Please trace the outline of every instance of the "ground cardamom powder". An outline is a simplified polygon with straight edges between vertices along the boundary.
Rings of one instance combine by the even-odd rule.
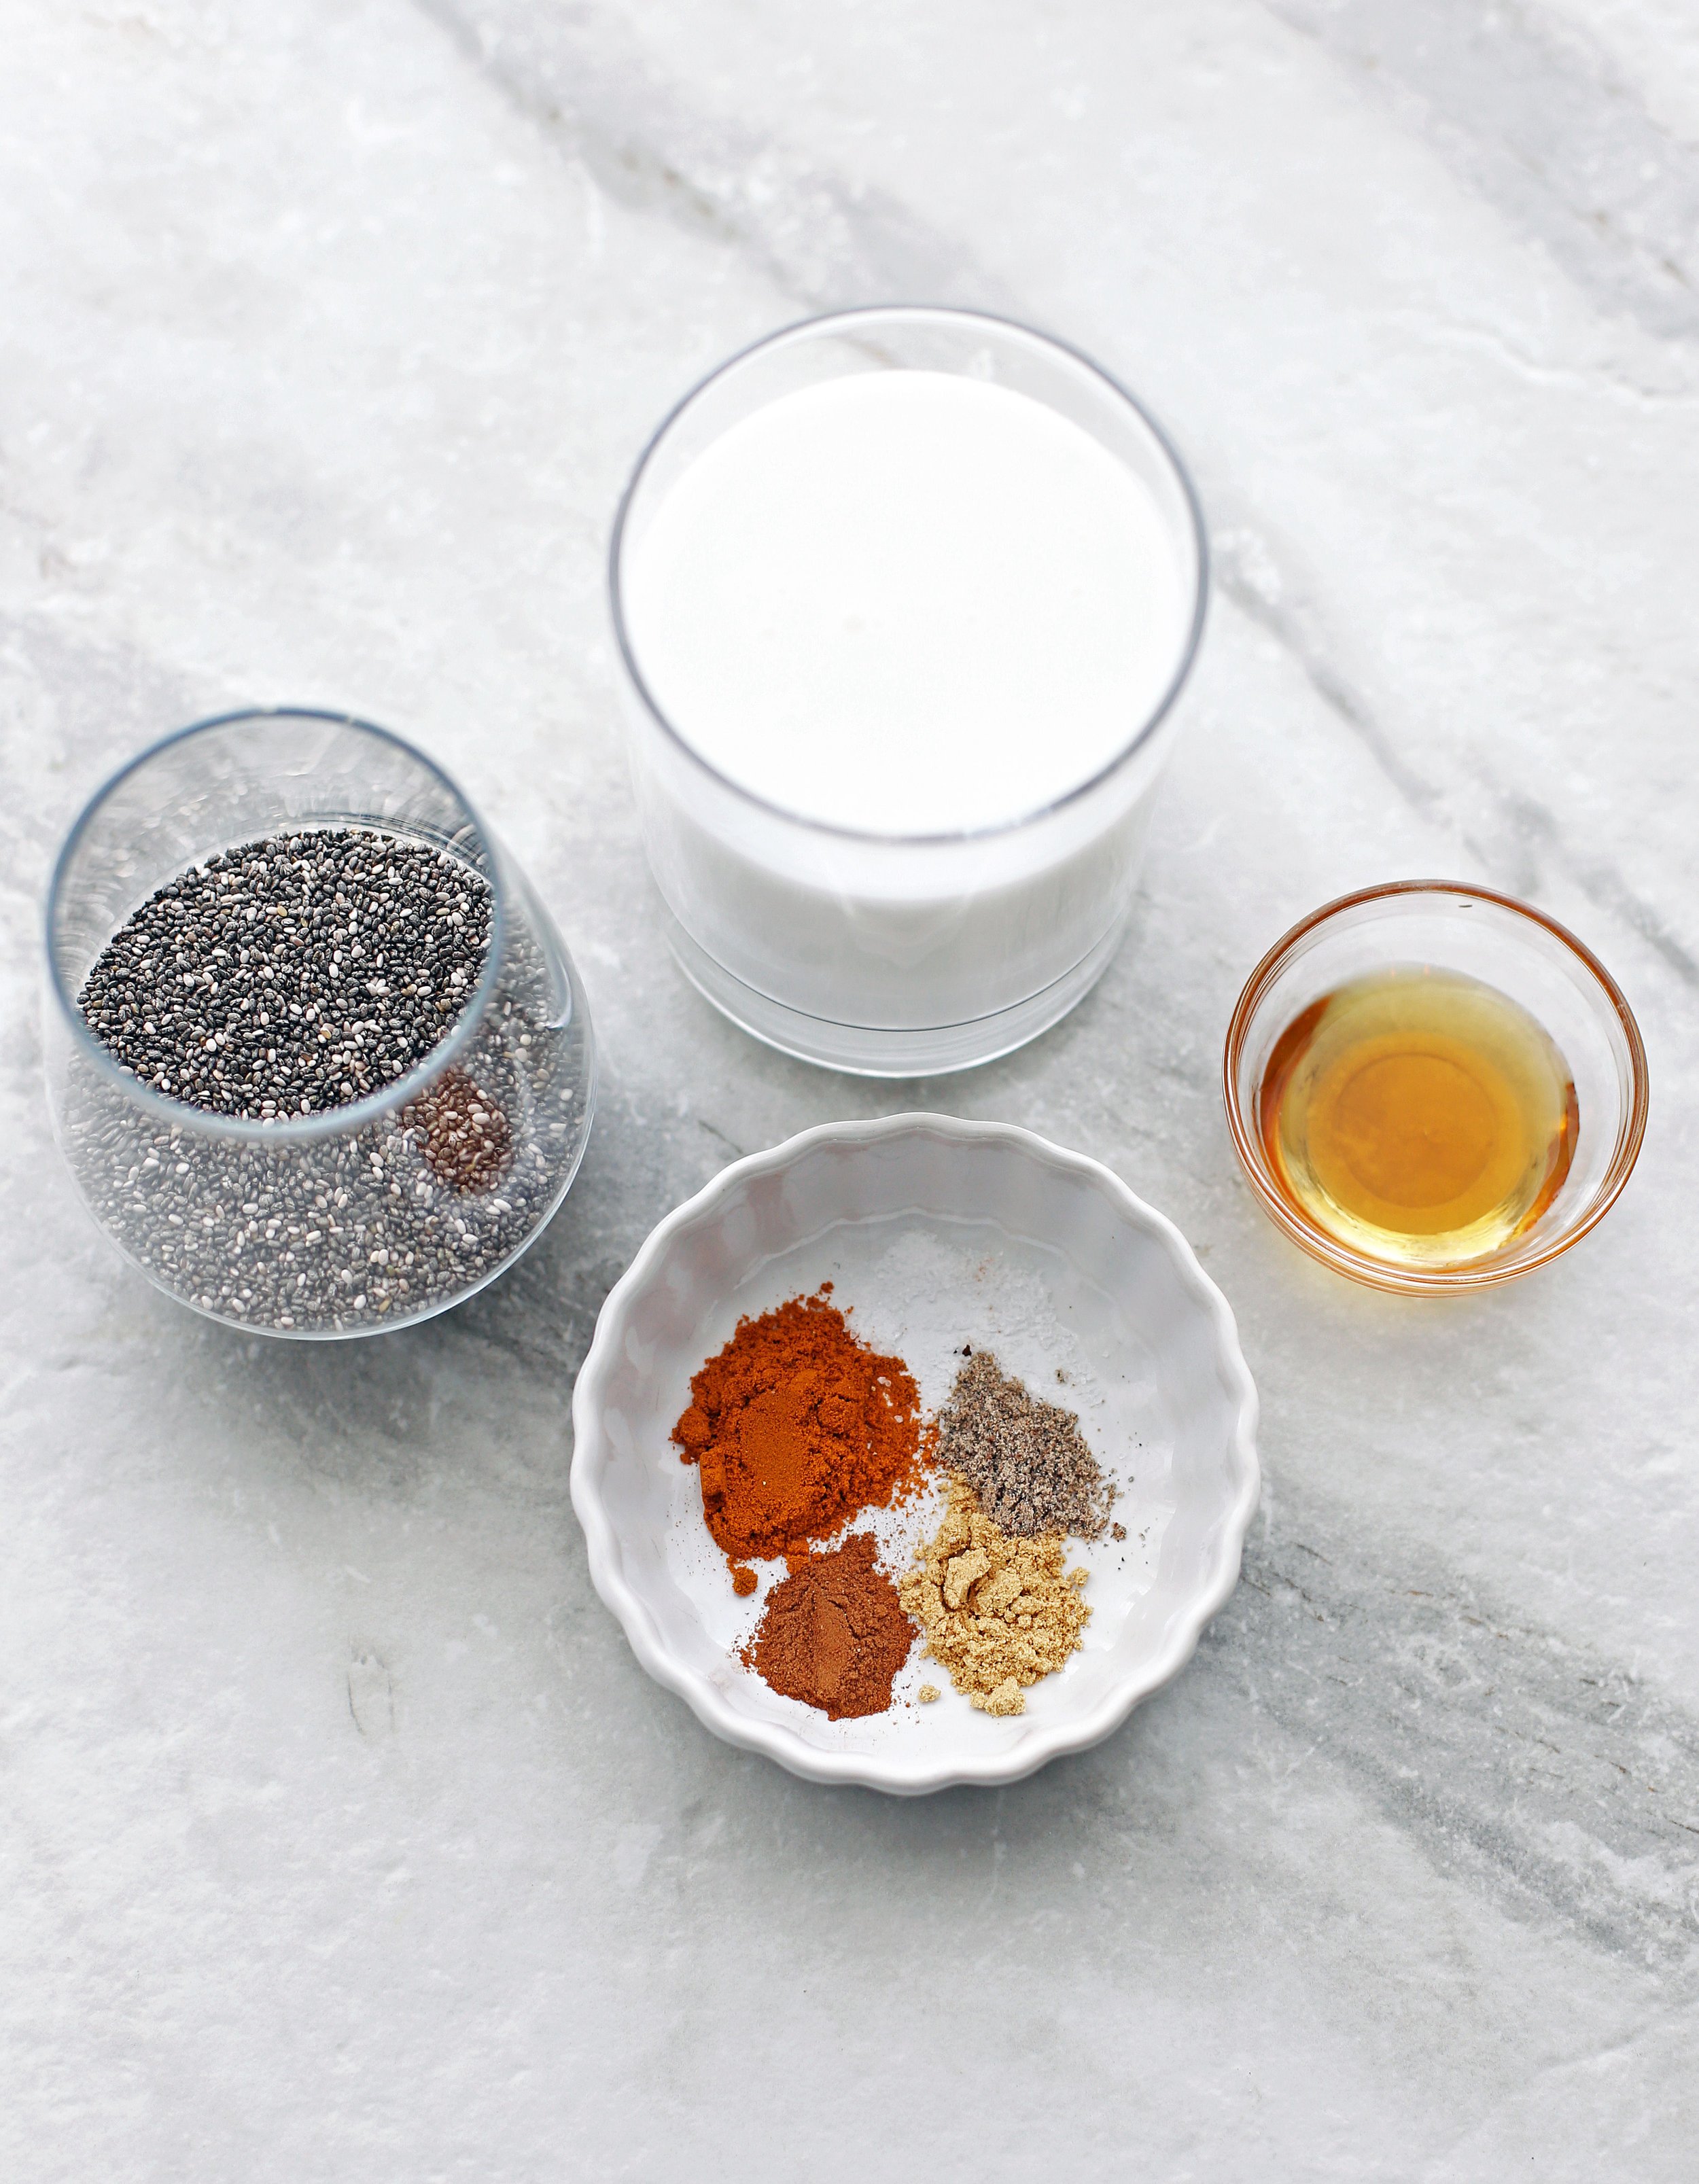
[[[951,1480],[946,1513],[937,1534],[921,1548],[916,1566],[898,1582],[901,1605],[921,1628],[927,1656],[938,1661],[974,1707],[994,1715],[1017,1715],[1025,1709],[1024,1690],[1061,1667],[1078,1646],[1091,1611],[1081,1596],[1088,1574],[1083,1568],[1066,1571],[1064,1541],[1054,1532],[1031,1538],[1011,1537],[983,1513],[973,1488],[958,1476]]]
[[[1090,1451],[1074,1413],[1032,1396],[1019,1379],[1004,1373],[992,1351],[971,1350],[938,1420],[937,1459],[969,1480],[984,1512],[1006,1533],[1028,1537],[1054,1531],[1095,1540],[1107,1527],[1115,1488]]]

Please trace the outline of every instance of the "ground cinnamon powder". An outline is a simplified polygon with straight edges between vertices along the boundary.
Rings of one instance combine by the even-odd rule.
[[[889,1579],[875,1564],[876,1542],[868,1534],[854,1534],[836,1551],[798,1558],[767,1599],[761,1622],[740,1658],[777,1692],[823,1710],[832,1720],[880,1713],[891,1707],[893,1680],[907,1660],[916,1632]]]
[[[814,1295],[794,1298],[754,1318],[741,1319],[731,1340],[692,1378],[692,1400],[672,1430],[682,1459],[699,1468],[705,1518],[712,1536],[733,1562],[734,1586],[742,1594],[754,1591],[754,1575],[741,1567],[745,1558],[804,1554],[861,1508],[886,1506],[920,1481],[922,1433],[918,1389],[900,1358],[877,1353],[858,1340],[829,1298],[829,1283]]]

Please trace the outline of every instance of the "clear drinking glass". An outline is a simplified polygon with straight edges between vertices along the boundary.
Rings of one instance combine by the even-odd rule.
[[[529,1245],[555,1211],[577,1171],[593,1119],[594,1051],[584,996],[565,945],[530,887],[453,781],[422,754],[386,730],[330,713],[282,710],[237,713],[181,731],[138,756],[99,789],[73,827],[53,871],[47,906],[46,1056],[54,1132],[95,1220],[157,1285],[205,1315],[257,1332],[298,1338],[340,1339],[412,1323],[452,1306],[490,1282]],[[262,1123],[214,1115],[148,1088],[95,1037],[77,1008],[77,993],[111,936],[164,883],[209,855],[280,832],[370,827],[448,853],[484,876],[493,892],[489,945],[478,986],[444,1039],[412,1069],[372,1094],[334,1109]],[[471,1179],[444,1152],[444,1125],[474,1109],[491,1156]]]
[[[766,1042],[813,1061],[871,1075],[911,1076],[968,1067],[1021,1045],[1067,1013],[1106,970],[1125,928],[1157,786],[1178,730],[1177,705],[1200,639],[1206,593],[1206,542],[1197,501],[1179,460],[1158,427],[1131,396],[1084,358],[1042,334],[980,314],[934,308],[883,307],[838,313],[781,332],[730,360],[695,388],[665,421],[640,459],[619,510],[610,552],[610,592],[635,791],[650,866],[668,915],[670,941],[686,974],[726,1015]],[[848,374],[907,370],[952,373],[1000,385],[1038,399],[1088,432],[1143,482],[1156,502],[1189,610],[1184,650],[1167,689],[1149,716],[1128,719],[1125,745],[1097,777],[1016,823],[956,835],[881,835],[805,821],[737,786],[700,758],[659,708],[632,642],[624,602],[631,557],[670,489],[690,463],[728,429],[780,396]]]

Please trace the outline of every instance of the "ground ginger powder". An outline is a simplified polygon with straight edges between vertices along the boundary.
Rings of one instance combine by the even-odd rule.
[[[959,1477],[951,1481],[946,1514],[936,1535],[922,1547],[916,1564],[898,1583],[902,1607],[920,1626],[927,1655],[939,1662],[975,1708],[994,1715],[1017,1715],[1025,1710],[1024,1690],[1061,1667],[1081,1644],[1083,1628],[1092,1612],[1081,1596],[1088,1575],[1083,1568],[1064,1570],[1065,1543],[1058,1534],[1011,1538],[983,1514],[973,1489]]]

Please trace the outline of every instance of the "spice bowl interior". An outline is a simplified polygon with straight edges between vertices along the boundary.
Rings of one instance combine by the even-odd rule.
[[[1227,1306],[1177,1230],[1101,1166],[1013,1127],[921,1115],[826,1126],[736,1163],[657,1228],[606,1301],[574,1396],[573,1502],[587,1536],[592,1578],[644,1667],[717,1734],[809,1778],[914,1795],[957,1783],[1003,1784],[1102,1738],[1189,1660],[1202,1629],[1232,1591],[1258,1490],[1253,1390]],[[738,1658],[784,1564],[757,1564],[758,1591],[743,1598],[703,1521],[699,1477],[669,1440],[695,1371],[729,1339],[739,1320],[827,1284],[858,1337],[908,1364],[929,1413],[946,1400],[965,1346],[994,1349],[1004,1368],[1071,1408],[1117,1493],[1113,1514],[1124,1535],[1068,1549],[1089,1572],[1084,1644],[1061,1670],[1028,1689],[1025,1713],[1005,1719],[975,1710],[915,1645],[886,1713],[838,1720],[773,1691]],[[899,1574],[942,1507],[942,1490],[850,1520],[849,1530],[874,1532],[886,1569]],[[925,1683],[944,1687],[936,1703],[915,1702]]]
[[[55,868],[46,910],[45,1049],[54,1133],[90,1212],[115,1245],[159,1287],[197,1312],[249,1331],[296,1339],[341,1339],[405,1324],[449,1307],[494,1279],[541,1232],[576,1175],[593,1117],[594,1048],[577,972],[546,911],[460,790],[431,760],[390,732],[341,716],[281,709],[230,716],[180,732],[141,754],[97,791],[71,831]],[[123,1067],[83,1015],[78,997],[114,933],[172,882],[203,886],[209,859],[255,843],[266,846],[267,916],[351,997],[339,1020],[363,1057],[338,1103],[253,1117],[212,1111]],[[418,915],[397,865],[449,872],[488,907],[482,963],[443,980],[442,1037],[411,1064],[390,1056],[370,1016],[384,991],[382,942],[358,945],[332,875],[337,843],[365,844],[393,933],[409,930]],[[242,947],[259,911],[231,909],[215,975],[235,982],[249,954],[265,965],[250,1018],[304,1037],[287,972],[274,972],[270,953]],[[151,1048],[187,1079],[216,1061],[220,1039],[183,1039]]]
[[[1231,1135],[1247,1177],[1268,1213],[1292,1240],[1320,1262],[1365,1284],[1407,1294],[1447,1294],[1491,1286],[1515,1278],[1563,1253],[1602,1220],[1628,1181],[1644,1137],[1649,1098],[1645,1048],[1626,1000],[1599,960],[1574,934],[1540,911],[1491,890],[1464,883],[1418,880],[1374,887],[1324,905],[1284,936],[1251,972],[1229,1023],[1223,1058],[1223,1092]],[[1259,1112],[1264,1078],[1284,1034],[1314,1004],[1354,980],[1403,967],[1459,974],[1504,994],[1539,1026],[1561,1055],[1574,1088],[1574,1145],[1562,1184],[1522,1232],[1497,1251],[1461,1264],[1424,1267],[1391,1262],[1352,1248],[1305,1216],[1277,1180]]]

